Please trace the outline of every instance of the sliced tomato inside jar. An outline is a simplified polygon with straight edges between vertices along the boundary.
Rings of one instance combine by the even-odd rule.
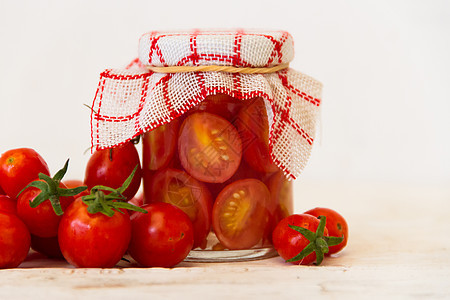
[[[256,179],[244,179],[232,183],[225,187],[219,194],[214,204],[212,216],[213,220],[213,229],[218,239],[223,246],[231,250],[235,250],[248,249],[256,245],[263,237],[268,221],[268,215],[266,206],[270,198],[270,192],[264,183]]]
[[[198,112],[192,114],[186,118],[181,127],[178,141],[179,157],[181,163],[184,169],[193,177],[203,182],[216,183],[222,183],[231,178],[238,168],[241,160],[242,148],[241,140],[236,129],[230,122],[219,116],[205,112]]]
[[[235,122],[242,140],[243,146],[243,158],[252,168],[260,172],[269,173],[275,172],[279,169],[272,161],[270,156],[269,141],[269,128],[268,117],[265,104],[263,98],[259,97],[247,101],[243,107],[239,112],[238,117]]]
[[[176,151],[179,126],[179,119],[173,119],[171,122],[156,128],[151,131],[144,133],[142,141],[143,143],[143,168],[152,171],[158,170],[164,167],[168,166]]]
[[[184,211],[189,217],[193,224],[194,232],[194,244],[193,248],[205,248],[207,235],[209,234],[211,226],[211,221],[212,199],[210,193],[203,183],[198,181],[185,172],[177,169],[168,168],[159,171],[149,178],[144,181],[144,203],[164,202],[172,204]]]

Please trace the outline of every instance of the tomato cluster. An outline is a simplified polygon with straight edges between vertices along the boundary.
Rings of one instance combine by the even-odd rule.
[[[7,151],[0,156],[0,184],[1,190],[5,195],[0,196],[0,227],[1,231],[0,246],[0,268],[11,268],[16,267],[25,260],[29,251],[31,242],[31,237],[29,229],[23,220],[18,215],[18,204],[17,197],[21,190],[32,180],[38,179],[39,173],[49,175],[49,170],[47,164],[39,154],[32,149],[26,148],[20,148]]]
[[[23,148],[10,150],[0,155],[0,268],[16,267],[25,259],[30,248],[52,258],[64,259],[76,267],[114,267],[127,251],[136,262],[143,266],[171,267],[184,260],[191,249],[240,250],[273,245],[282,257],[295,263],[308,264],[316,260],[319,265],[323,255],[338,252],[345,246],[348,235],[347,225],[342,217],[332,210],[317,208],[302,215],[293,215],[292,185],[272,160],[270,154],[268,117],[264,99],[259,97],[244,101],[221,94],[210,96],[182,116],[142,135],[143,152],[142,165],[133,140],[112,148],[93,152],[86,166],[84,180],[62,180],[68,168],[68,163],[52,177],[44,159],[33,149]],[[143,194],[137,195],[143,178]],[[338,244],[336,238],[345,240]]]
[[[52,177],[44,160],[33,149],[13,149],[4,153],[0,158],[0,185],[1,189],[0,202],[0,268],[9,268],[16,267],[25,260],[30,248],[51,258],[64,259],[76,267],[113,267],[121,260],[127,250],[138,263],[144,266],[159,266],[170,267],[184,260],[194,244],[192,223],[187,215],[177,207],[164,203],[152,204],[139,208],[126,200],[140,202],[134,197],[141,183],[141,171],[139,157],[133,144],[129,143],[114,148],[95,152],[90,158],[86,168],[85,182],[78,180],[61,181],[68,168],[68,163]],[[169,236],[169,242],[160,239]],[[134,211],[131,215],[126,210]],[[160,255],[154,255],[159,251]]]
[[[295,214],[287,217],[280,221],[273,231],[273,243],[275,248],[281,257],[294,264],[308,265],[314,262],[319,265],[326,256],[339,252],[347,245],[348,237],[348,226],[346,221],[342,215],[332,209],[318,207],[301,214]]]
[[[223,94],[209,96],[198,105],[179,118],[144,134],[143,139],[143,165],[144,203],[164,202],[173,204],[183,210],[190,218],[194,226],[194,248],[206,248],[240,250],[270,244],[272,232],[278,221],[292,213],[292,184],[285,177],[283,172],[271,161],[269,143],[269,125],[264,99],[259,97],[244,101]],[[220,244],[208,244],[208,236],[212,230]]]

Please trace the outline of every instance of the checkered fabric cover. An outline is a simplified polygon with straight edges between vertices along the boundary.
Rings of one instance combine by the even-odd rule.
[[[281,168],[290,180],[298,177],[306,165],[312,149],[321,99],[322,84],[314,79],[290,68],[268,74],[251,74],[214,72],[154,73],[145,67],[220,65],[242,67],[268,67],[291,62],[294,56],[293,40],[290,34],[284,31],[259,31],[247,30],[225,31],[204,31],[194,30],[185,32],[150,32],[143,35],[139,42],[139,58],[123,69],[108,69],[100,74],[100,79],[92,107],[91,120],[91,137],[93,149],[102,149],[119,145],[172,120],[183,114],[211,94],[224,93],[244,101],[256,97],[264,97],[268,109],[270,129],[269,144],[273,161]]]

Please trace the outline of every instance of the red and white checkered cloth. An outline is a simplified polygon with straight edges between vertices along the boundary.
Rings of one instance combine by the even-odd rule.
[[[289,33],[282,31],[201,31],[196,30],[185,32],[152,32],[142,35],[139,44],[139,59],[134,60],[126,69],[108,69],[101,73],[98,88],[92,105],[91,124],[91,136],[93,148],[102,149],[119,145],[172,120],[199,103],[209,94],[224,93],[236,98],[245,100],[260,96],[265,99],[271,128],[269,140],[272,159],[285,173],[288,177],[294,179],[299,176],[309,158],[314,140],[317,119],[321,100],[322,84],[314,79],[290,68],[267,74],[251,74],[214,72],[158,73],[150,71],[146,67],[219,65],[241,67],[269,67],[291,62],[294,55],[293,40]]]

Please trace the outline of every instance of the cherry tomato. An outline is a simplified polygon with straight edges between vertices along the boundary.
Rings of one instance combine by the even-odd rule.
[[[132,215],[132,236],[128,251],[131,256],[140,264],[147,267],[171,267],[183,261],[189,253],[193,246],[194,238],[193,226],[188,216],[181,210],[175,206],[167,203],[153,203],[142,206],[149,213],[145,214],[138,212]]]
[[[225,94],[217,94],[215,95],[209,95],[199,104],[190,110],[189,112],[199,112],[203,111],[218,115],[226,119],[231,122],[236,118],[239,111],[243,105],[243,101],[237,99],[232,97]]]
[[[239,112],[238,117],[235,122],[242,140],[243,146],[243,158],[251,167],[260,172],[269,173],[275,172],[279,169],[272,161],[270,156],[269,141],[269,128],[268,117],[265,104],[263,98],[255,98],[246,102],[244,106]]]
[[[47,164],[44,160],[35,150],[27,148],[19,148],[15,149],[9,150],[2,154],[0,158],[0,184],[7,195],[14,199],[17,197],[19,192],[28,184],[32,181],[38,178],[39,173],[43,173],[50,176],[50,173]]]
[[[176,151],[178,138],[179,124],[179,119],[175,119],[168,123],[143,134],[142,145],[143,143],[143,168],[154,171],[168,166]]]
[[[58,239],[61,251],[65,259],[71,264],[77,267],[85,267],[106,268],[113,267],[120,261],[127,249],[131,236],[131,224],[129,214],[116,212],[111,218],[101,213],[91,214],[87,211],[87,205],[82,202],[81,198],[77,198],[73,203],[65,212],[59,226]]]
[[[0,185],[0,195],[6,195],[6,194],[1,187],[1,183]]]
[[[310,242],[306,237],[299,232],[289,227],[291,225],[303,227],[315,233],[319,225],[319,219],[313,216],[305,214],[295,214],[290,216],[289,216],[280,221],[273,232],[273,245],[281,257],[287,260],[292,258],[299,254]],[[307,265],[316,261],[316,252],[313,252],[299,261],[293,262],[291,263],[295,264]],[[325,227],[323,235],[328,237],[328,231]]]
[[[229,249],[235,250],[242,249],[248,249],[255,245],[262,239],[268,220],[268,218],[266,206],[270,199],[270,193],[264,183],[256,179],[245,179],[232,183],[223,189],[219,194],[213,206],[213,228],[216,235],[222,245]]]
[[[120,187],[125,180],[132,172],[137,165],[138,167],[131,183],[127,189],[123,194],[128,200],[132,199],[140,187],[141,177],[141,171],[139,155],[133,143],[128,142],[115,148],[96,151],[90,158],[86,167],[84,183],[86,184],[89,190],[96,185],[101,185],[116,188]]]
[[[269,217],[268,228],[266,236],[270,242],[272,233],[276,225],[283,219],[287,217],[293,213],[293,189],[292,182],[287,180],[285,176],[282,171],[277,171],[266,180],[265,182],[270,192],[270,200],[268,205]]]
[[[18,217],[13,214],[2,212],[0,212],[0,229],[1,227],[0,236],[0,268],[13,268],[19,266],[26,258],[30,248],[30,234],[26,226]]]
[[[50,200],[46,200],[33,209],[30,205],[30,201],[33,201],[41,192],[40,188],[30,187],[21,193],[17,200],[17,214],[27,226],[31,234],[45,238],[57,236],[59,223],[62,217],[57,215],[56,214],[51,204]],[[74,201],[74,197],[60,197],[59,200],[63,211],[65,211],[70,204]],[[64,184],[60,182],[59,187],[62,188],[67,188]]]
[[[31,248],[37,252],[38,252],[50,258],[60,259],[64,259],[60,249],[57,236],[48,238],[44,238],[33,235],[31,235]]]
[[[192,176],[200,181],[214,183],[220,183],[226,181],[235,173],[239,166],[241,159],[242,147],[240,138],[236,129],[233,125],[223,118],[206,112],[199,112],[188,116],[181,126],[178,143],[179,157],[183,168]]]
[[[344,217],[337,212],[328,208],[324,208],[318,207],[307,211],[304,213],[317,217],[322,216],[326,216],[326,227],[329,233],[329,236],[340,237],[344,237],[343,241],[338,244],[333,246],[329,246],[329,252],[325,255],[328,255],[339,252],[346,246],[348,239],[348,225]]]
[[[0,195],[0,211],[2,212],[11,213],[16,215],[17,213],[17,201],[12,199],[8,196],[6,195]]]
[[[206,245],[206,239],[211,227],[211,221],[212,199],[208,190],[203,184],[192,177],[184,171],[169,168],[160,171],[155,174],[150,181],[144,182],[145,197],[144,202],[147,203],[164,202],[172,204],[179,208],[188,215],[193,224],[194,232],[194,248],[199,247],[204,248]]]
[[[69,180],[63,180],[62,182],[66,187],[70,189],[78,187],[85,186],[83,182],[80,180],[76,179],[73,179]],[[89,190],[86,190],[74,196],[74,200],[75,199],[78,197],[84,196],[85,195],[89,195]]]

